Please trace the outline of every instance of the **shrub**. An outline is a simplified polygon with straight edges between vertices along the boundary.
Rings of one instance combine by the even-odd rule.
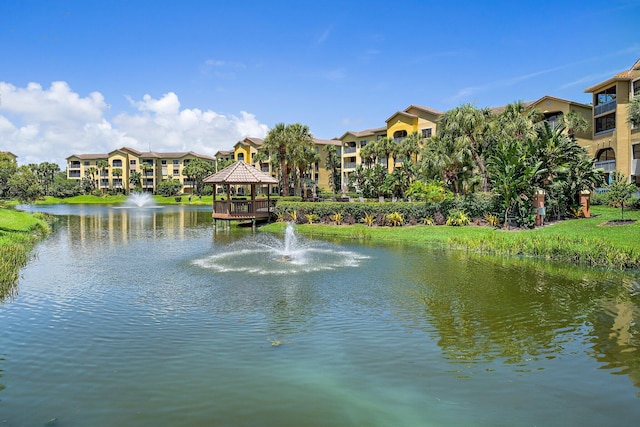
[[[394,212],[386,215],[386,220],[389,225],[393,227],[403,225],[404,221],[404,220],[403,216],[399,213],[398,212]]]
[[[330,216],[331,221],[335,223],[337,225],[341,225],[343,219],[343,215],[342,212],[336,212]]]
[[[456,210],[449,211],[449,215],[446,220],[446,226],[465,226],[470,224],[470,219],[468,215],[462,210]]]
[[[374,224],[375,220],[375,216],[373,214],[369,213],[365,213],[365,215],[361,220],[361,222],[365,223],[368,227],[370,227]]]
[[[485,214],[484,218],[491,227],[498,227],[500,224],[500,220],[498,216],[494,214]]]

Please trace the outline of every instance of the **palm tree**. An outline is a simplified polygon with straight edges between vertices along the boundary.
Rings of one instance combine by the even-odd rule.
[[[378,150],[377,152],[379,146],[378,141],[372,141],[360,149],[360,156],[364,164],[368,167],[370,167],[376,163],[378,156]]]
[[[94,167],[89,167],[89,168],[85,170],[85,176],[87,176],[91,177],[91,189],[93,190],[97,188],[96,184],[96,180],[95,177],[98,172],[98,170]]]
[[[490,128],[489,126],[493,116],[489,109],[479,109],[471,104],[465,104],[446,112],[440,117],[439,122],[440,135],[450,137],[463,143],[467,146],[478,169],[482,178],[482,191],[488,191],[489,187],[488,173],[485,164],[485,154],[491,141]]]
[[[378,157],[382,157],[387,159],[387,172],[389,169],[389,159],[393,160],[392,161],[391,165],[395,165],[395,156],[397,152],[397,145],[394,139],[389,137],[385,137],[376,141],[376,150]]]
[[[436,176],[443,182],[456,194],[460,193],[459,179],[461,174],[464,170],[469,169],[469,163],[471,159],[471,155],[469,147],[460,139],[451,138],[449,134],[433,136],[427,141],[421,155],[421,162],[425,171],[430,172],[432,179]]]
[[[105,174],[105,170],[108,168],[109,164],[107,160],[101,159],[97,161],[96,165],[99,171],[100,183],[101,184],[103,178]],[[99,184],[99,188],[104,191],[101,185],[100,186]]]
[[[522,141],[535,136],[534,124],[540,120],[540,116],[538,112],[534,110],[526,112],[526,107],[522,101],[509,104],[504,109],[495,119],[494,125],[500,139],[504,138],[508,140],[516,139]]]
[[[129,178],[129,184],[134,186],[134,190],[135,188],[139,188],[141,187],[142,173],[138,171],[131,171]]]
[[[122,168],[114,168],[112,171],[112,175],[118,180],[122,177],[123,173],[123,172]],[[121,187],[123,190],[124,192],[124,189],[121,185]]]
[[[399,155],[403,157],[406,163],[408,161],[412,164],[416,164],[417,160],[417,156],[420,151],[423,141],[422,137],[420,133],[415,131],[402,140],[398,151]]]
[[[570,138],[575,141],[575,134],[585,132],[590,129],[590,121],[588,120],[582,115],[572,110],[567,113],[567,114],[562,116],[561,124],[565,127]]]
[[[630,123],[635,126],[640,126],[640,96],[636,95],[631,101],[628,106],[629,120]]]
[[[340,176],[339,169],[341,165],[341,160],[337,153],[337,147],[333,145],[326,145],[324,149],[325,153],[325,164],[326,168],[330,171],[329,177],[329,181],[333,194],[337,194],[340,188]],[[366,145],[363,149],[367,147]]]
[[[289,195],[289,178],[287,162],[287,154],[291,144],[290,135],[285,124],[283,123],[278,123],[270,130],[265,139],[263,144],[262,149],[267,152],[270,158],[279,162],[279,169],[281,176],[281,183],[283,195]]]
[[[292,157],[294,148],[299,146],[306,147],[313,146],[313,137],[308,126],[298,123],[287,125],[283,123],[278,123],[270,130],[265,139],[261,149],[268,153],[270,158],[278,161],[280,170],[283,195],[289,195],[289,180],[292,168],[297,166],[293,164],[297,161]],[[298,148],[298,150],[304,152],[305,148]]]
[[[518,141],[507,142],[501,141],[495,148],[493,155],[488,163],[488,167],[494,192],[502,197],[504,210],[504,227],[507,228],[509,215],[512,210],[518,202],[525,200],[531,200],[533,195],[533,188],[530,184],[535,181],[536,176],[543,172],[541,162],[533,162],[528,157],[526,151],[528,150]]]

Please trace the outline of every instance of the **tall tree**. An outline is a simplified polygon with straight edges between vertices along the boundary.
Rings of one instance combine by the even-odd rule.
[[[640,126],[640,96],[636,95],[631,101],[628,105],[629,122],[635,126]]]
[[[572,110],[567,113],[567,114],[562,116],[561,124],[565,127],[570,138],[575,141],[576,139],[576,133],[587,132],[590,128],[590,121],[582,115]]]
[[[496,145],[493,155],[488,163],[488,167],[494,192],[501,196],[504,209],[503,213],[504,221],[504,228],[508,227],[508,219],[512,211],[519,202],[532,199],[533,193],[535,187],[531,185],[539,174],[544,172],[540,161],[535,161],[528,156],[527,149],[521,142],[517,141],[506,142],[502,141]]]
[[[281,182],[283,195],[289,195],[290,185],[289,183],[292,169],[298,166],[295,164],[298,158],[294,158],[294,150],[298,153],[304,152],[306,147],[313,145],[313,137],[308,126],[298,123],[287,125],[283,123],[278,123],[270,130],[265,139],[261,149],[267,152],[271,159],[278,162],[281,176]]]
[[[9,190],[9,184],[8,184],[10,177],[16,173],[17,169],[17,164],[14,158],[8,154],[0,151],[0,198],[5,198],[10,197]]]
[[[104,192],[105,190],[101,184],[104,177],[109,175],[106,172],[109,166],[109,165],[108,161],[104,159],[101,159],[96,162],[97,169],[98,167],[99,177],[99,188]]]
[[[8,182],[11,196],[16,198],[23,203],[29,203],[34,201],[43,195],[43,190],[35,173],[34,174],[28,166],[22,166],[17,169],[16,173],[11,176]]]
[[[214,166],[202,159],[198,158],[193,158],[183,169],[183,173],[192,184],[192,193],[195,186],[195,193],[201,197],[204,185],[203,180],[214,171]]]
[[[468,145],[462,140],[458,138],[454,138],[450,135],[445,134],[434,136],[428,139],[422,151],[421,162],[430,179],[436,177],[443,182],[456,194],[460,194],[460,175],[465,169],[470,167],[471,153]]]
[[[340,174],[341,160],[337,152],[337,147],[333,145],[326,145],[324,149],[325,153],[325,164],[326,168],[329,172],[329,183],[331,187],[333,194],[337,194],[340,189]]]
[[[441,135],[446,135],[467,145],[470,151],[475,164],[479,171],[482,179],[482,191],[488,191],[489,187],[489,182],[485,159],[486,152],[491,142],[491,136],[489,126],[493,116],[489,109],[479,109],[471,104],[465,104],[446,112],[439,118],[439,127]]]

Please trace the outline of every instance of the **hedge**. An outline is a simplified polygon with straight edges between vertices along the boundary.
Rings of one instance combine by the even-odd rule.
[[[439,202],[386,202],[382,203],[378,202],[295,202],[279,200],[275,208],[275,215],[286,218],[291,212],[296,212],[297,222],[302,223],[307,222],[305,215],[314,215],[318,219],[324,222],[330,222],[330,216],[340,212],[346,223],[362,222],[366,213],[375,217],[385,216],[392,213],[398,213],[402,215],[406,223],[413,222],[422,222],[426,218],[435,218],[439,217],[446,218],[451,210],[464,211],[471,218],[483,217],[487,214],[496,212],[496,198],[488,194],[476,194],[468,196],[456,198]]]

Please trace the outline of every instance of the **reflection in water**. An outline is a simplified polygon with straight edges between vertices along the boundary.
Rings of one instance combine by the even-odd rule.
[[[213,230],[209,208],[186,210],[168,207],[152,210],[75,207],[57,208],[62,220],[54,236],[39,245],[39,258],[24,269],[18,298],[0,308],[0,413],[8,425],[42,425],[54,418],[67,425],[111,426],[115,424],[143,426],[170,425],[356,426],[477,425],[633,425],[638,420],[640,289],[639,275],[582,269],[528,261],[477,256],[430,248],[302,241],[297,244],[355,258],[356,267],[315,268],[324,261],[314,252],[308,254],[306,268],[284,274],[259,274],[246,268],[229,269],[229,264],[256,265],[261,252],[277,253],[287,246],[281,238],[249,230]],[[273,269],[294,263],[274,260]]]
[[[457,253],[438,259],[438,264],[413,259],[409,253],[405,260],[413,268],[397,269],[403,280],[411,281],[416,286],[400,300],[403,307],[412,315],[400,314],[407,321],[438,337],[438,344],[451,362],[465,365],[502,360],[518,369],[536,369],[539,358],[553,358],[571,351],[577,336],[585,342],[591,342],[589,353],[607,368],[628,374],[640,388],[640,369],[640,296],[631,292],[639,278],[623,273],[589,271],[532,261],[500,259]]]

